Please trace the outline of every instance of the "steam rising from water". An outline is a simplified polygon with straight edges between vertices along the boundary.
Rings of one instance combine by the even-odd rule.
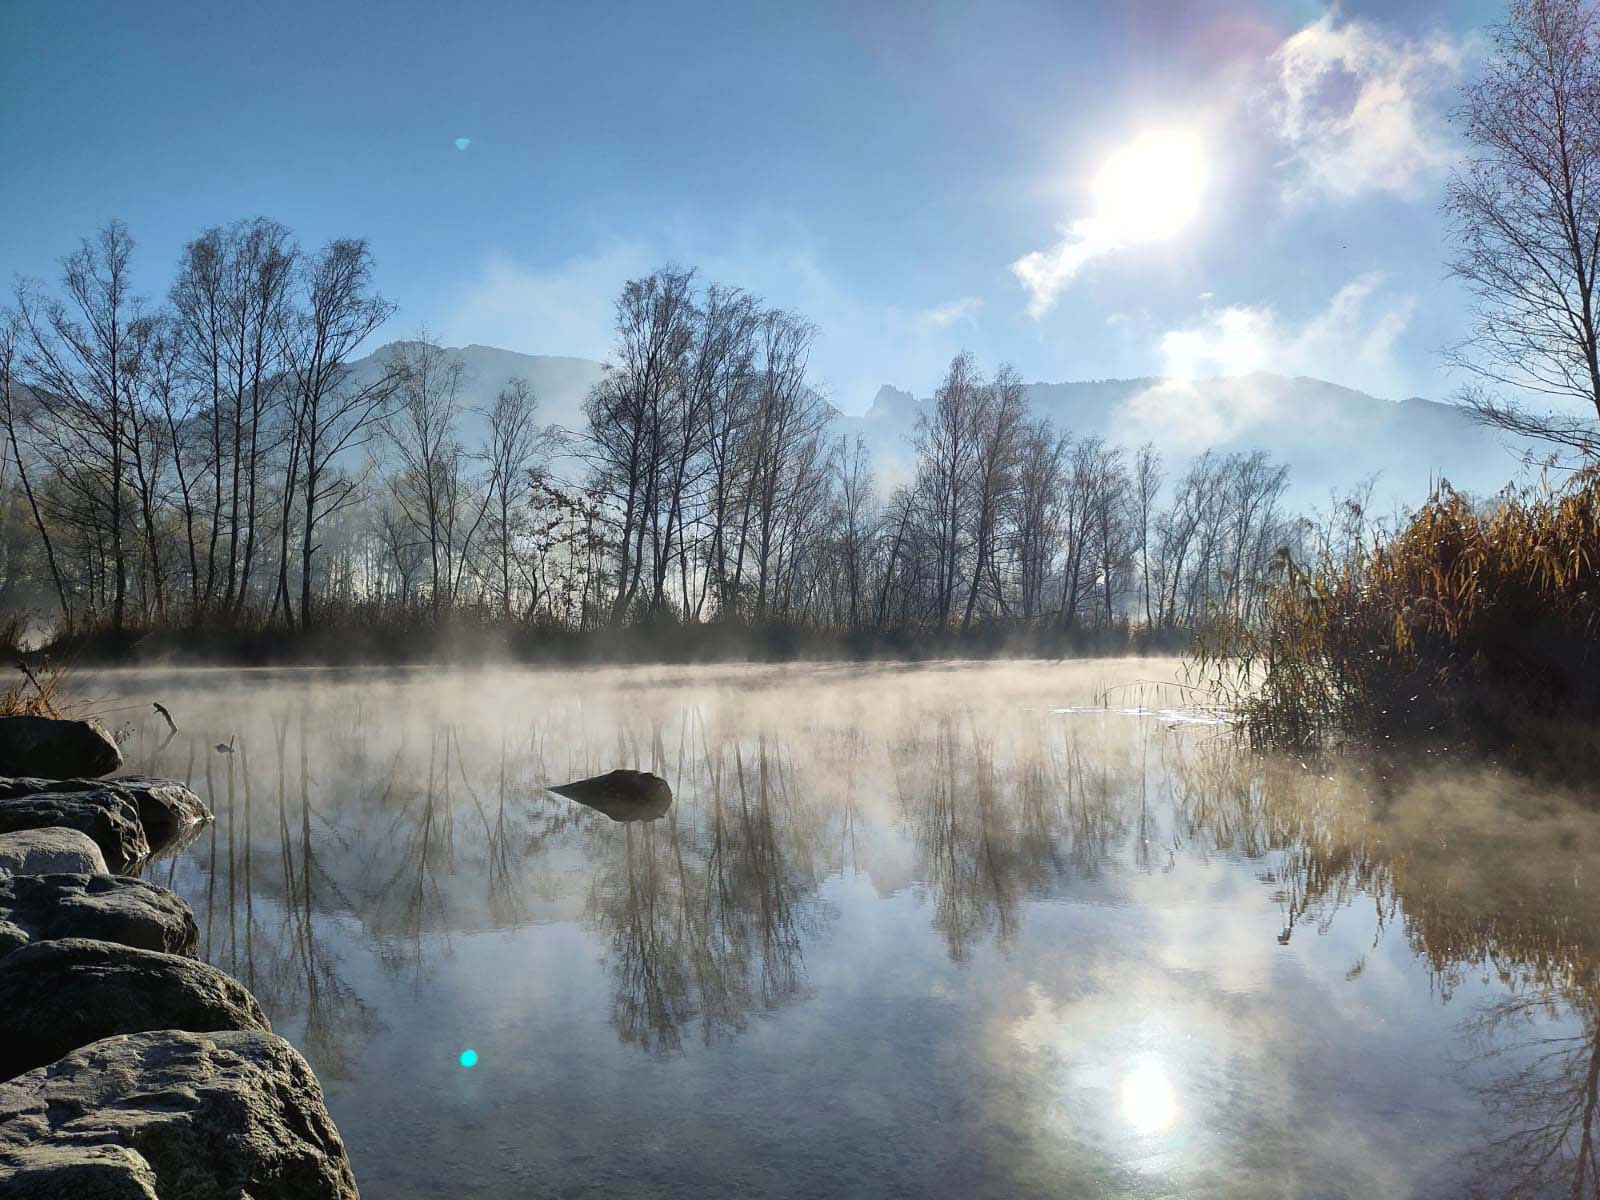
[[[1360,763],[1313,764],[1243,755],[1163,662],[1123,660],[1073,664],[673,668],[647,670],[112,673],[80,682],[104,709],[163,701],[184,732],[168,745],[159,717],[131,727],[129,767],[190,779],[219,812],[203,839],[149,871],[196,907],[206,956],[242,978],[323,1076],[364,1187],[383,1195],[523,1195],[532,1172],[552,1188],[705,1190],[724,1178],[772,1196],[825,1188],[924,1194],[1220,1194],[1463,1194],[1474,1181],[1498,1187],[1531,1159],[1522,1138],[1557,1124],[1563,1139],[1540,1161],[1541,1186],[1572,1185],[1598,1006],[1600,829],[1583,799],[1467,767],[1420,766],[1384,785]],[[621,767],[655,771],[671,784],[674,802],[659,818],[619,823],[542,788]]]

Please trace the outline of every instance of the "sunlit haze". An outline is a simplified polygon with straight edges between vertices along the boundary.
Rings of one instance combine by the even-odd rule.
[[[1600,0],[823,0],[802,4],[388,0],[0,0],[0,1196],[374,1200],[816,1200],[1600,1200]]]

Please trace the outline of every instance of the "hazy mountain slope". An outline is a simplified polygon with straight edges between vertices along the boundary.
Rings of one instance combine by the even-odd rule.
[[[480,345],[447,349],[448,356],[463,366],[463,389],[459,400],[464,411],[463,441],[476,442],[482,425],[476,411],[489,408],[500,389],[515,375],[528,379],[539,399],[539,421],[578,430],[583,424],[582,403],[590,388],[605,373],[603,364],[582,358],[524,354]],[[395,360],[403,350],[405,342],[390,343],[352,365],[359,378],[371,378]]]
[[[1344,490],[1375,476],[1374,500],[1380,507],[1417,502],[1433,478],[1443,477],[1462,490],[1486,494],[1500,489],[1519,470],[1518,447],[1475,424],[1457,407],[1415,398],[1396,403],[1316,379],[1257,374],[1192,382],[1141,379],[1029,385],[1025,390],[1032,409],[1078,437],[1097,436],[1132,447],[1150,441],[1161,450],[1171,471],[1208,447],[1224,452],[1264,449],[1291,466],[1292,502],[1299,507],[1326,505],[1331,490]],[[880,479],[892,485],[908,477],[912,462],[910,438],[925,402],[886,385],[863,417],[840,417],[841,431],[861,435],[871,448]]]
[[[1139,379],[1030,384],[1026,394],[1033,409],[1078,436],[1100,436],[1132,447],[1150,440],[1162,450],[1171,472],[1209,446],[1223,452],[1263,448],[1291,466],[1292,502],[1299,507],[1326,505],[1329,494],[1377,476],[1374,499],[1380,507],[1417,502],[1433,478],[1443,476],[1463,490],[1484,494],[1501,488],[1518,470],[1517,447],[1476,425],[1454,406],[1414,398],[1396,403],[1318,379],[1262,374],[1188,382]],[[583,398],[606,369],[594,360],[525,354],[472,344],[447,352],[464,366],[462,438],[472,444],[482,436],[482,422],[474,410],[487,407],[508,378],[527,377],[539,397],[541,421],[581,430]],[[859,434],[871,448],[879,481],[889,487],[909,477],[913,458],[910,440],[926,400],[885,385],[864,415],[837,417],[837,431],[852,437]],[[375,373],[401,352],[395,342],[354,365],[359,373]]]

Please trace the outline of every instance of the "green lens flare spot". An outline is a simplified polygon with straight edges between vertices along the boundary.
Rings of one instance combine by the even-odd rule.
[[[479,1056],[475,1050],[471,1049],[464,1049],[459,1056],[459,1063],[462,1068],[471,1068],[477,1065]]]

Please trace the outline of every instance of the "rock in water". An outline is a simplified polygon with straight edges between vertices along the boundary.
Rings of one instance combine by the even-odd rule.
[[[199,825],[213,819],[213,814],[206,804],[187,787],[174,781],[138,776],[122,776],[108,781],[115,788],[128,792],[133,798],[153,851],[165,849],[168,845],[188,838]]]
[[[627,769],[616,769],[606,774],[552,787],[548,790],[577,801],[606,815],[616,822],[656,820],[667,812],[673,799],[670,787],[665,780],[651,773]]]
[[[0,778],[0,800],[44,794],[63,794],[109,790],[123,795],[133,803],[153,852],[164,849],[189,837],[198,825],[213,818],[213,814],[202,800],[186,786],[175,781],[139,776],[123,776],[110,780],[82,779],[51,780],[34,777]]]
[[[97,720],[78,721],[36,716],[0,716],[0,776],[38,776],[53,780],[104,775],[118,769],[122,762],[120,750],[105,728]]]
[[[191,909],[180,897],[154,883],[130,877],[86,874],[49,874],[0,878],[0,957],[29,943],[68,938],[87,938],[141,949],[193,957],[199,932]]]
[[[43,1199],[96,1196],[88,1190],[15,1190],[30,1174],[48,1179],[49,1157],[60,1151],[59,1171],[102,1168],[121,1190],[107,1190],[108,1200],[144,1200],[132,1184],[141,1162],[155,1175],[153,1194],[167,1200],[359,1200],[344,1146],[327,1112],[318,1082],[303,1059],[281,1038],[258,1032],[193,1033],[164,1031],[107,1038],[0,1086],[0,1195]],[[117,1160],[115,1147],[137,1156]]]
[[[0,875],[39,875],[59,873],[106,873],[108,868],[101,850],[87,834],[75,829],[51,827],[0,834]]]
[[[32,942],[0,959],[0,1078],[9,1078],[48,1063],[76,1049],[112,1035],[176,1029],[202,1033],[224,1030],[271,1031],[266,1017],[249,991],[222,971],[194,959],[82,938]]]
[[[148,857],[150,850],[136,806],[127,794],[111,789],[35,795],[0,800],[0,833],[55,827],[75,829],[88,835],[99,847],[112,871],[128,871]]]

